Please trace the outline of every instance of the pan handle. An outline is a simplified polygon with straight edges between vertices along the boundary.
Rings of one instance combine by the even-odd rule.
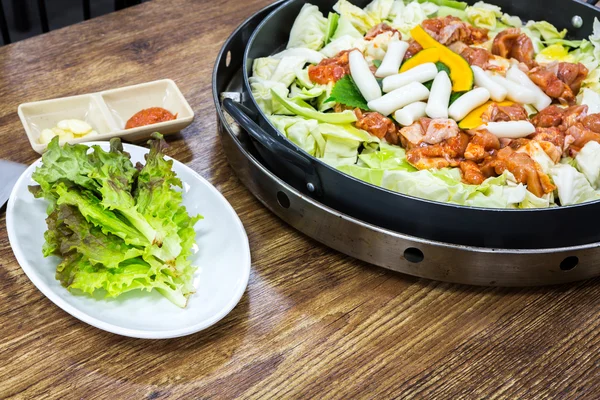
[[[279,158],[283,159],[301,169],[306,175],[306,189],[313,194],[318,195],[322,194],[320,179],[313,161],[309,158],[281,143],[265,132],[250,116],[256,114],[242,104],[235,101],[229,98],[223,99],[223,107],[242,128],[247,131],[250,136]]]

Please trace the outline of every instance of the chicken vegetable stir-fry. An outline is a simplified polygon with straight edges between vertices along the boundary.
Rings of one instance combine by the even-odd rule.
[[[345,0],[339,0],[326,18],[315,5],[305,4],[293,25],[287,49],[273,56],[255,59],[250,82],[254,98],[278,130],[305,151],[345,173],[370,183],[416,197],[471,206],[501,208],[537,208],[569,205],[600,199],[600,21],[594,20],[594,33],[588,40],[566,40],[566,31],[559,31],[548,22],[523,22],[520,18],[503,13],[499,7],[481,2],[471,6],[456,1],[404,2],[400,0],[375,0],[362,9]]]

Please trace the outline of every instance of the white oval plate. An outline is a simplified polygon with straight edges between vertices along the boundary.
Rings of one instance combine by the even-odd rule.
[[[198,250],[192,257],[193,265],[199,267],[193,280],[196,291],[189,299],[186,309],[179,308],[155,291],[149,292],[133,291],[114,298],[106,298],[72,294],[55,279],[55,269],[59,261],[58,257],[44,258],[42,254],[43,235],[47,228],[45,221],[47,202],[33,197],[26,187],[36,184],[31,178],[34,169],[42,163],[39,159],[25,171],[14,187],[7,207],[6,218],[9,240],[17,260],[28,277],[39,290],[60,308],[77,318],[100,329],[125,336],[156,339],[178,337],[197,332],[211,326],[228,314],[240,300],[248,283],[250,268],[250,252],[247,236],[240,220],[228,202],[210,183],[182,163],[174,160],[173,168],[184,185],[183,202],[191,215],[200,214],[205,217],[195,225]],[[132,145],[124,144],[125,151],[129,152],[134,165],[137,161],[143,162],[148,149]],[[97,144],[106,150],[110,147],[108,142],[90,142],[89,145]]]

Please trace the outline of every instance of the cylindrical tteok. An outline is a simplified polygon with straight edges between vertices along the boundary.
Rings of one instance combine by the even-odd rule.
[[[407,42],[403,41],[391,41],[388,45],[387,51],[381,64],[377,70],[374,76],[382,78],[392,75],[397,74],[398,72],[404,56],[409,46]]]
[[[537,97],[535,92],[520,84],[514,82],[503,77],[499,75],[494,74],[490,74],[491,79],[500,85],[504,87],[507,91],[507,98],[512,101],[524,104],[532,104],[536,101]]]
[[[427,82],[435,78],[438,72],[436,65],[433,63],[424,63],[405,72],[389,76],[383,79],[382,85],[383,87],[383,91],[387,93],[413,82],[417,82],[422,83]]]
[[[492,100],[498,102],[503,101],[506,97],[508,93],[507,89],[498,83],[493,80],[489,75],[487,75],[483,69],[477,66],[473,65],[471,68],[473,72],[474,76],[475,84],[486,89],[490,92],[490,96]]]
[[[502,122],[489,122],[481,127],[487,129],[491,133],[500,138],[508,138],[513,139],[522,138],[530,135],[536,131],[536,130],[532,123],[528,121],[506,121]]]
[[[368,102],[369,109],[376,111],[386,116],[403,107],[409,104],[427,99],[429,95],[429,91],[422,83],[414,82],[409,84],[384,95],[377,99]]]
[[[415,102],[408,105],[399,110],[394,113],[394,118],[400,125],[404,126],[408,126],[413,124],[417,120],[422,117],[426,117],[426,111],[427,103],[419,101],[420,102]]]
[[[448,113],[450,117],[457,121],[461,120],[470,112],[490,99],[490,94],[488,90],[481,87],[479,87],[466,93],[456,100],[449,108]]]
[[[526,88],[534,92],[536,96],[535,102],[531,103],[538,111],[540,111],[547,107],[552,103],[552,99],[538,86],[528,77],[526,73],[520,70],[517,65],[513,64],[509,69],[506,74],[506,78],[510,81],[514,82],[521,85]]]
[[[450,98],[452,91],[452,83],[448,75],[445,71],[440,71],[436,76],[432,84],[427,104],[426,113],[430,118],[448,118],[448,107]]]
[[[357,50],[349,52],[349,62],[350,72],[353,79],[359,90],[365,99],[369,102],[382,96],[381,89],[375,77],[372,73],[362,53]]]

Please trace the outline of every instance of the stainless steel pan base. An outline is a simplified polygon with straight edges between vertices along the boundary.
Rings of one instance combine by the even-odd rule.
[[[467,284],[501,286],[529,286],[555,284],[585,279],[600,275],[600,250],[599,243],[563,248],[526,250],[499,249],[463,246],[425,240],[378,227],[341,213],[316,201],[309,196],[305,185],[287,183],[265,167],[246,132],[231,120],[222,108],[222,99],[227,96],[239,102],[241,90],[241,67],[243,48],[254,27],[278,4],[274,4],[253,16],[238,28],[225,44],[217,60],[213,76],[213,93],[219,121],[219,132],[224,150],[229,162],[242,183],[254,194],[261,203],[294,228],[331,248],[361,260],[389,269],[412,275],[436,280]]]

